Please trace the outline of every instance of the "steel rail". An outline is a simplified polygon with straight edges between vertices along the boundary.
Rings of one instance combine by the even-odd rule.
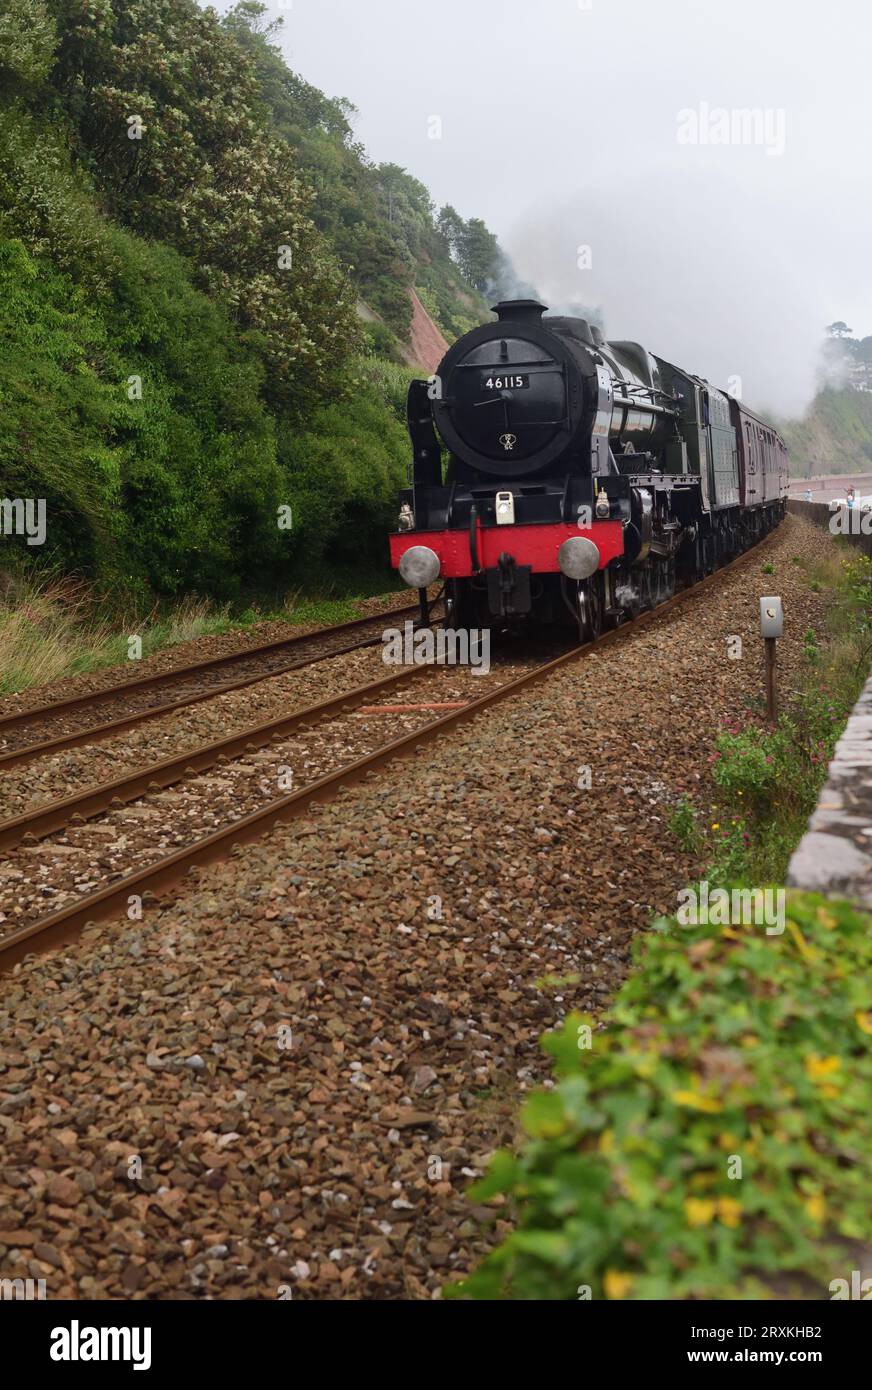
[[[190,872],[228,858],[236,848],[255,841],[272,828],[285,824],[303,814],[310,805],[338,796],[391,761],[425,751],[429,743],[495,705],[527,689],[571,663],[620,642],[638,637],[644,628],[659,621],[721,581],[729,573],[757,559],[761,548],[773,537],[771,533],[727,565],[675,594],[667,601],[602,635],[595,641],[576,646],[560,656],[413,731],[283,797],[277,799],[157,861],[136,870],[38,920],[15,930],[0,941],[0,975],[10,970],[37,947],[41,953],[69,942],[85,927],[107,919],[127,907],[130,898],[176,888]]]
[[[168,682],[185,678],[284,648],[295,647],[302,643],[317,641],[345,632],[349,632],[390,617],[404,617],[417,614],[420,608],[416,604],[338,624],[252,646],[161,672],[133,678],[115,685],[85,694],[74,695],[0,716],[0,736],[5,731],[33,721],[86,706],[134,691],[141,691]]]
[[[60,750],[99,742],[127,729],[182,708],[186,708],[230,692],[243,689],[276,676],[307,668],[320,662],[378,644],[382,637],[377,636],[365,639],[278,666],[264,672],[224,682],[195,693],[121,716],[113,720],[92,725],[33,744],[29,744],[0,755],[0,770],[14,767]],[[416,608],[408,610],[394,610],[400,616],[407,612],[419,612]],[[336,628],[322,630],[327,633],[341,631]],[[366,623],[376,622],[379,618],[367,618]],[[295,642],[306,640],[301,637],[287,640]],[[308,636],[313,639],[322,634],[313,633]],[[236,659],[246,654],[237,654]]]
[[[404,683],[436,668],[426,664],[414,667],[403,667],[400,671],[328,699],[243,729],[234,734],[167,758],[111,781],[92,784],[62,800],[43,803],[13,818],[0,822],[0,850],[8,849],[20,843],[27,834],[42,838],[70,824],[73,817],[92,818],[117,803],[128,804],[150,791],[164,790],[187,777],[210,769],[220,762],[263,747],[311,721],[358,709],[372,696],[388,689],[402,690]]]

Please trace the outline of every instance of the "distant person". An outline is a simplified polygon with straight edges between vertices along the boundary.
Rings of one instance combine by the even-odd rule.
[[[850,487],[847,492],[846,499],[847,508],[853,508],[855,501],[855,491],[853,487]]]
[[[812,489],[806,488],[804,495],[804,500],[807,502],[811,502],[813,497]]]

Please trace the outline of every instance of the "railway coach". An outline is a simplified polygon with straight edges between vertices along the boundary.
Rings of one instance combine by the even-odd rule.
[[[472,330],[450,347],[433,378],[410,384],[407,413],[412,450],[410,485],[401,496],[399,528],[390,538],[392,564],[421,595],[421,617],[428,619],[426,588],[444,580],[447,624],[457,627],[571,624],[583,640],[670,597],[678,581],[702,576],[743,550],[777,524],[786,510],[788,455],[777,431],[725,392],[630,341],[606,341],[597,328],[581,318],[546,315],[545,305],[524,298],[495,305],[496,321]]]

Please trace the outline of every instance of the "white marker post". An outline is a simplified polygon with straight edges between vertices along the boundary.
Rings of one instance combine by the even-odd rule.
[[[781,597],[768,596],[760,598],[760,617],[762,634],[765,646],[766,693],[768,719],[772,725],[777,725],[776,670],[776,642],[783,634],[784,617]]]

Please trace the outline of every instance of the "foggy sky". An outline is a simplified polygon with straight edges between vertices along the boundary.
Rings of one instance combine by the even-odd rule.
[[[554,307],[577,303],[599,308],[609,336],[630,338],[721,385],[738,375],[745,399],[783,414],[798,414],[812,397],[822,326],[841,317],[861,336],[872,333],[872,278],[868,271],[872,230],[872,107],[869,94],[872,9],[865,0],[727,0],[418,0],[269,0],[268,11],[286,21],[281,46],[289,65],[330,95],[348,96],[361,111],[355,130],[374,160],[400,163],[428,186],[437,204],[451,202],[465,217],[482,216],[511,254],[518,270]],[[718,110],[768,112],[768,143],[679,143],[679,112],[700,114],[702,102],[716,121]],[[441,139],[429,138],[435,116],[441,119]]]

